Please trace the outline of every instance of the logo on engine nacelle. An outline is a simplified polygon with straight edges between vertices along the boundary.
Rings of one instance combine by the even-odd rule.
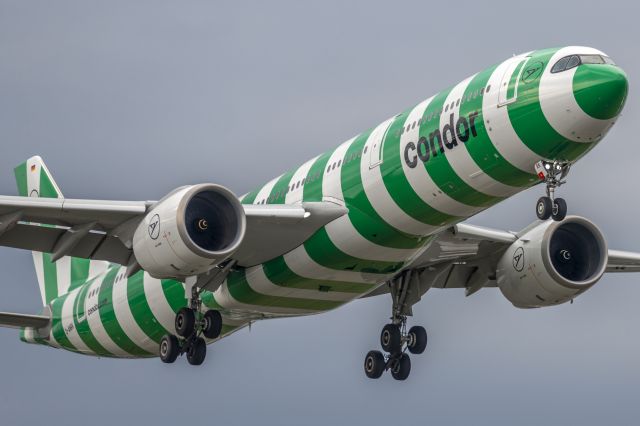
[[[513,257],[513,266],[516,271],[521,272],[524,268],[524,251],[522,247],[520,247],[515,250]]]
[[[148,230],[150,237],[150,238],[154,240],[158,238],[160,229],[160,219],[158,214],[155,214],[151,219],[148,226]]]

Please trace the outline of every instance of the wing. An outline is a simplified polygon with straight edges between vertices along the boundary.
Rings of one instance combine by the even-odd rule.
[[[37,329],[46,327],[50,324],[50,319],[48,316],[38,315],[33,315],[12,313],[0,312],[0,326],[3,327],[15,328],[32,327]]]
[[[405,270],[417,271],[423,294],[430,288],[465,288],[467,295],[471,295],[483,287],[496,287],[495,275],[498,261],[509,246],[519,238],[541,222],[534,222],[528,227],[518,232],[506,231],[462,223],[447,229],[436,236],[430,243],[424,252],[410,263]],[[640,253],[612,250],[608,250],[608,258],[606,272],[640,272]],[[389,292],[389,286],[382,286],[365,297],[372,296]]]
[[[153,208],[155,201],[114,201],[55,198],[38,198],[14,196],[0,196],[0,245],[10,247],[50,253],[53,260],[66,256],[103,260],[127,265],[132,254],[132,240],[134,231],[147,212]],[[321,227],[346,213],[346,208],[327,202],[313,202],[294,205],[244,205],[247,222],[246,238],[233,258],[240,266],[251,266],[281,255],[298,246]]]

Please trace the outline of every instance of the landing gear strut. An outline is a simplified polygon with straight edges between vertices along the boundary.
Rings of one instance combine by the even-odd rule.
[[[199,365],[203,363],[206,356],[206,352],[207,346],[203,336],[210,339],[215,339],[221,334],[222,326],[222,318],[220,312],[213,310],[208,310],[204,315],[200,314],[201,302],[198,291],[194,285],[191,289],[192,296],[188,307],[181,308],[176,315],[175,320],[175,328],[177,336],[169,334],[165,335],[161,340],[159,348],[159,354],[162,362],[169,363],[173,363],[181,354],[186,354],[189,364],[194,365]]]
[[[571,163],[564,161],[554,161],[550,162],[542,160],[535,164],[535,169],[540,179],[544,181],[546,185],[546,191],[547,195],[538,199],[536,206],[536,215],[541,220],[546,220],[551,217],[556,221],[562,221],[565,217],[567,213],[567,204],[565,200],[561,198],[555,198],[555,189],[566,182],[566,177],[570,169]]]
[[[375,350],[369,351],[365,357],[364,368],[367,377],[375,379],[379,378],[388,369],[395,380],[406,380],[411,372],[411,360],[407,351],[413,354],[421,354],[425,351],[427,344],[427,333],[423,326],[413,326],[407,332],[407,316],[412,315],[411,307],[408,297],[412,289],[412,282],[415,287],[413,271],[406,271],[389,282],[393,302],[391,322],[383,327],[380,336],[380,344],[385,353]]]

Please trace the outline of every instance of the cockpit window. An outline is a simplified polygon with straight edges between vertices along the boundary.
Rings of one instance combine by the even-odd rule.
[[[582,64],[604,64],[605,62],[602,56],[598,55],[580,55],[580,59]]]
[[[576,67],[582,64],[604,64],[615,65],[613,61],[609,57],[602,55],[592,54],[587,55],[572,55],[564,57],[558,60],[551,69],[551,73],[556,73],[568,70]]]
[[[570,57],[564,57],[557,61],[555,65],[551,68],[551,73],[555,73],[559,72],[564,71],[567,63]]]

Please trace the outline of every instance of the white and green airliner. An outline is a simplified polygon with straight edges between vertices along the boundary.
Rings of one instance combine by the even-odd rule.
[[[158,201],[108,201],[65,198],[40,157],[32,157],[15,169],[19,196],[0,196],[0,245],[31,250],[44,308],[38,315],[0,313],[0,325],[19,328],[21,340],[94,356],[126,358],[158,357],[168,364],[184,354],[191,365],[203,363],[208,345],[258,320],[316,314],[332,310],[362,297],[390,294],[391,319],[380,335],[381,351],[371,350],[364,359],[365,375],[378,379],[387,369],[396,380],[407,379],[411,366],[409,354],[421,354],[427,346],[427,332],[420,326],[406,327],[412,308],[430,288],[465,288],[468,296],[485,287],[497,287],[516,308],[537,308],[568,302],[598,282],[605,272],[640,271],[640,254],[610,250],[602,233],[591,220],[567,214],[567,203],[554,195],[572,166],[602,140],[621,114],[629,90],[626,75],[606,54],[593,48],[575,46],[538,50],[514,56],[485,69],[239,197],[221,185],[206,183],[177,188]],[[540,182],[546,187],[535,207],[537,220],[518,233],[464,224],[464,220]]]

